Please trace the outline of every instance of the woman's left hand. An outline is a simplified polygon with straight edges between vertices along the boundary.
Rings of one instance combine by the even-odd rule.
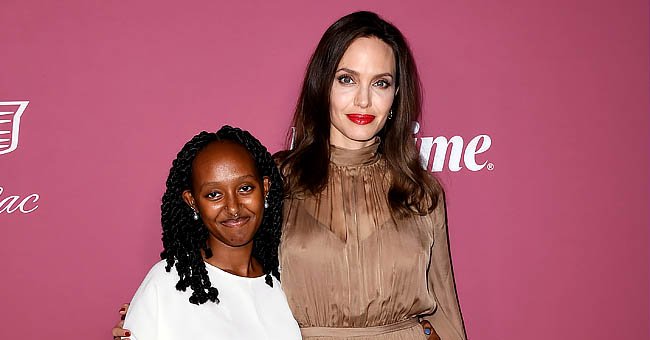
[[[428,340],[441,340],[440,338],[433,327],[428,320],[421,320],[420,323],[423,329],[424,334],[426,335]]]

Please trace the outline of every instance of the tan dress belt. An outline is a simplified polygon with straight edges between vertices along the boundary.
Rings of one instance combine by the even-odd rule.
[[[367,327],[358,328],[346,327],[339,328],[333,327],[305,327],[300,329],[301,333],[303,337],[344,337],[367,336],[372,336],[384,334],[406,329],[413,327],[419,324],[416,318],[410,318],[410,319],[387,325]]]

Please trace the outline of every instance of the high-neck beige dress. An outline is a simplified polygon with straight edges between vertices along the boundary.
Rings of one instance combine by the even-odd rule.
[[[324,191],[314,196],[295,196],[285,201],[285,219],[281,247],[282,285],[294,316],[300,325],[304,339],[365,339],[394,340],[427,339],[416,317],[422,317],[430,321],[443,340],[462,340],[466,338],[451,268],[444,203],[443,199],[431,215],[395,219],[390,212],[387,199],[389,180],[385,161],[377,151],[379,143],[359,150],[348,150],[332,147],[329,180]]]

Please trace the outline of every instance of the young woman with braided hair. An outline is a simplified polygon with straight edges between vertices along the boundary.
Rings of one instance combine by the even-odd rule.
[[[280,248],[283,286],[293,314],[300,326],[303,340],[414,340],[419,339],[466,340],[466,334],[457,296],[449,248],[444,193],[439,183],[422,167],[410,127],[421,115],[421,88],[415,61],[403,35],[395,26],[371,12],[355,12],[339,19],[326,30],[309,62],[293,117],[295,132],[291,150],[279,154],[280,169],[284,176],[286,191],[282,240]],[[124,335],[119,323],[113,330],[114,335]]]
[[[298,327],[291,314],[284,295],[279,286],[278,256],[282,219],[282,180],[271,156],[263,145],[249,133],[236,128],[225,126],[215,133],[202,132],[190,140],[178,154],[171,167],[161,205],[162,238],[164,249],[161,254],[162,261],[153,266],[134,297],[124,325],[133,331],[132,340],[194,339],[247,339],[263,333],[269,339],[300,339]]]

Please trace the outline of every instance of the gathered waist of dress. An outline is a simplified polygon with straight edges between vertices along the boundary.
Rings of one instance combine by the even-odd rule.
[[[352,337],[361,336],[359,337],[375,336],[399,331],[413,327],[419,324],[416,318],[411,318],[395,323],[386,325],[354,328],[355,327],[309,327],[299,328],[303,337]]]

